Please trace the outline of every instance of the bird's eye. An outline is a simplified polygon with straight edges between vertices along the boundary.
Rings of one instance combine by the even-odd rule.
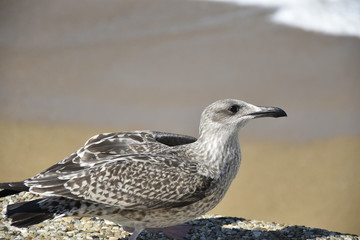
[[[232,105],[231,108],[230,106],[228,110],[232,113],[234,114],[238,112],[240,108],[240,106],[238,105]]]

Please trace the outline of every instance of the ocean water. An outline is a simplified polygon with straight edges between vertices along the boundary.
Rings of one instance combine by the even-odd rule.
[[[354,36],[360,38],[360,1],[356,0],[304,0],[300,1],[296,0],[210,0],[217,2],[223,2],[235,4],[243,6],[258,6],[273,9],[273,12],[269,18],[273,22],[299,28],[306,30],[341,36]]]

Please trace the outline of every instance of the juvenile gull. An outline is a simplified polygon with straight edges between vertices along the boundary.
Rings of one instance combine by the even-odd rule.
[[[198,139],[189,136],[153,131],[143,131],[108,133],[98,135],[89,139],[82,148],[46,170],[22,182],[0,183],[0,188],[5,189],[0,193],[0,197],[27,191],[45,197],[40,199],[8,205],[6,216],[12,219],[12,225],[18,227],[27,227],[55,217],[76,216],[97,216],[117,223],[133,233],[129,239],[134,240],[145,229],[160,229],[170,236],[176,238],[184,237],[188,228],[180,224],[192,220],[214,208],[222,199],[239,169],[241,157],[238,136],[238,131],[248,120],[260,117],[282,117],[287,115],[282,109],[274,107],[259,107],[236,99],[226,99],[214,102],[202,112],[200,124],[200,135]]]

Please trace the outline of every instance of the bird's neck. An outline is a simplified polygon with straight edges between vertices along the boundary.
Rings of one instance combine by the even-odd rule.
[[[238,135],[237,131],[216,131],[216,129],[211,131],[202,132],[196,144],[205,159],[203,161],[203,169],[207,175],[211,175],[215,178],[228,178],[231,180],[235,177],[240,165],[241,155],[239,143]]]

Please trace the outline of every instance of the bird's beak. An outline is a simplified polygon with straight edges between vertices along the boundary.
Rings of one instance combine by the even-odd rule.
[[[286,117],[287,115],[285,111],[280,108],[276,107],[266,107],[260,106],[255,108],[257,109],[247,115],[254,116],[254,118],[265,117],[272,117],[276,118],[281,117]]]

